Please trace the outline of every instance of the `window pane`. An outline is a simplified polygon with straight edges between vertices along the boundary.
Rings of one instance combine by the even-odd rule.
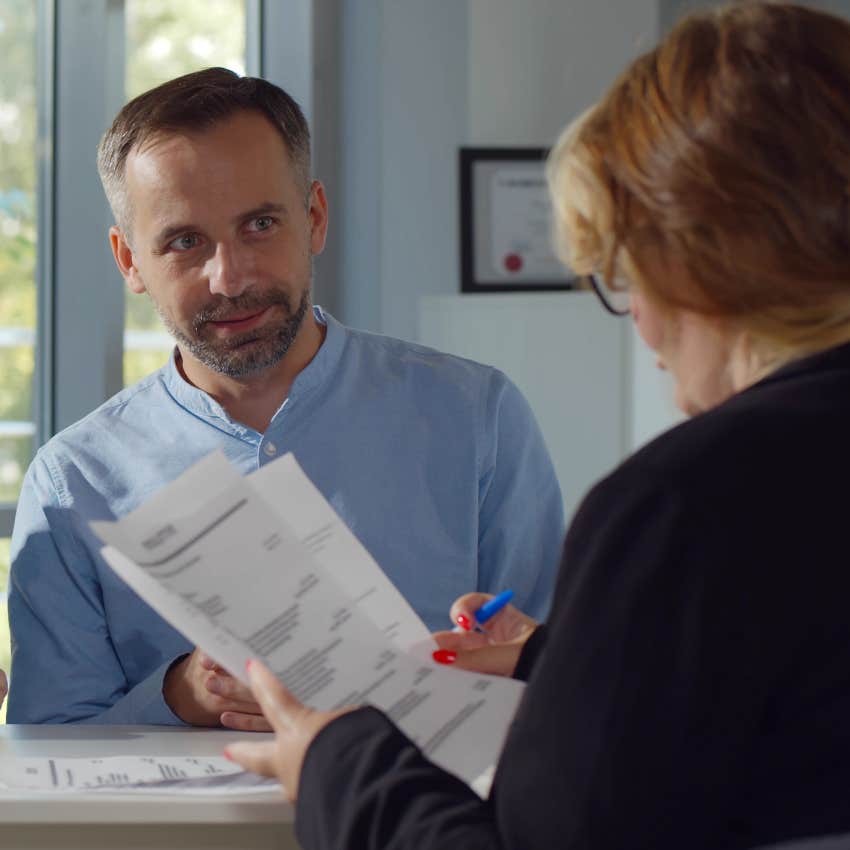
[[[8,673],[10,665],[10,645],[5,587],[7,586],[9,566],[10,538],[0,538],[0,668]],[[6,711],[5,701],[0,711],[0,723],[5,723]]]
[[[0,0],[0,503],[15,503],[22,478],[33,452],[33,395],[36,313],[36,82],[35,78],[36,44],[36,5],[30,0]],[[3,645],[0,634],[0,654]]]
[[[228,67],[241,75],[245,74],[245,0],[126,0],[125,11],[127,43],[126,95],[129,99],[164,81],[192,71],[215,65]],[[124,357],[124,385],[129,385],[162,365],[168,358],[172,345],[147,296],[128,293],[125,318]]]

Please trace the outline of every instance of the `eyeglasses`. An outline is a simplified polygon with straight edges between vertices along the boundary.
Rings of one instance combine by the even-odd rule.
[[[625,316],[631,313],[631,298],[628,286],[619,281],[615,280],[614,285],[620,288],[609,288],[600,275],[596,273],[585,275],[582,279],[586,284],[597,296],[605,310],[616,316]]]

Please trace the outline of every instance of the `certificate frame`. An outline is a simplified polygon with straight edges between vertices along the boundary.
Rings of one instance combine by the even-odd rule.
[[[577,280],[571,272],[557,261],[551,243],[552,224],[551,210],[542,208],[540,186],[545,186],[545,166],[548,149],[539,147],[461,147],[459,151],[461,293],[480,293],[548,291],[565,291],[577,288]],[[526,176],[515,182],[519,188],[512,193],[509,188],[511,176]],[[501,248],[504,243],[524,246],[525,251]],[[516,221],[516,231],[511,233],[512,221]]]

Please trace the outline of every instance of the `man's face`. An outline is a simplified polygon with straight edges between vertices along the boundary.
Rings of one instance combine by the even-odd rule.
[[[327,210],[322,185],[314,182],[308,193],[297,176],[282,138],[268,120],[258,113],[246,111],[198,134],[162,134],[132,152],[126,161],[125,184],[131,219],[130,236],[113,227],[111,238],[116,260],[132,292],[147,292],[184,355],[193,358],[208,369],[237,379],[261,373],[281,360],[296,337],[310,305],[312,256],[323,249],[327,223]]]

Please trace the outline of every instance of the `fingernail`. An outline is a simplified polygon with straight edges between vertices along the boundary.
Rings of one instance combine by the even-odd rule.
[[[219,679],[215,677],[212,677],[207,680],[207,690],[214,694],[221,694],[221,684]]]
[[[245,668],[246,666],[246,671],[250,672],[252,664],[253,664],[253,659],[249,659],[246,661]]]
[[[228,749],[224,749],[223,754],[223,755],[227,760],[232,761],[234,760],[231,754]]]
[[[445,649],[441,649],[433,652],[433,659],[438,663],[447,665],[452,664],[456,660],[457,654],[455,651]]]
[[[471,630],[472,625],[470,619],[465,615],[461,613],[457,615],[456,620],[457,624],[462,628],[467,631]]]

